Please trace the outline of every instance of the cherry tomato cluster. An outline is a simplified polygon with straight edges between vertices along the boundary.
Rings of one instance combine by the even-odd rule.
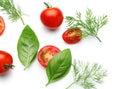
[[[62,11],[58,8],[57,7],[53,7],[47,4],[47,3],[43,3],[48,7],[42,11],[40,15],[40,19],[44,26],[48,29],[54,31],[58,29],[62,23],[64,18]],[[38,60],[40,64],[44,67],[46,67],[51,58],[55,55],[60,52],[60,49],[56,47],[51,45],[46,45],[48,46],[45,46],[39,50],[38,55]],[[68,29],[63,33],[62,38],[66,43],[72,44],[76,43],[80,41],[82,37],[82,31],[78,28],[74,28],[76,29]],[[12,54],[8,54],[10,53],[4,51],[0,51],[0,74],[5,74],[8,70],[13,68],[13,59],[11,55]],[[0,35],[2,35],[5,29],[5,24],[4,20],[0,15]]]
[[[58,8],[57,7],[53,7],[47,4],[47,3],[43,3],[48,7],[42,11],[40,17],[41,21],[45,27],[49,29],[50,30],[55,30],[53,31],[57,30],[58,27],[62,24],[64,17],[62,11]],[[82,38],[82,31],[78,28],[74,28],[76,29],[69,29],[64,32],[62,36],[63,40],[67,43],[69,44],[73,44],[79,42]]]
[[[40,15],[40,17],[41,21],[46,28],[53,31],[57,30],[62,23],[64,18],[62,11],[58,8],[57,7],[53,7],[49,5],[47,4],[49,3],[43,3],[48,7],[42,11]],[[59,52],[60,52],[60,49],[56,47],[51,45],[46,45],[48,46],[44,46],[43,49],[42,47],[38,54],[38,60],[40,64],[44,67],[46,67],[48,63],[53,56]],[[67,43],[69,44],[73,44],[79,42],[81,40],[82,36],[82,31],[78,28],[74,28],[76,29],[69,29],[64,32],[62,36],[63,40]]]

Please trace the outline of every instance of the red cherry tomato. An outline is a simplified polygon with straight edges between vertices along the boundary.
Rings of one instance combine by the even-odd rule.
[[[44,46],[43,49],[42,47],[38,53],[38,60],[40,64],[44,67],[46,67],[48,63],[54,55],[56,55],[59,51],[60,53],[60,49],[56,47],[51,45],[46,45],[48,46]]]
[[[5,24],[4,20],[0,15],[0,34],[1,36],[4,31],[5,29]]]
[[[11,68],[13,68],[12,62],[13,64],[13,59],[11,55],[8,53],[4,51],[0,51],[0,74],[4,74],[5,73]]]
[[[80,41],[82,37],[82,31],[78,28],[74,28],[76,29],[69,29],[64,32],[62,36],[63,40],[67,43],[72,44],[76,43]]]
[[[63,15],[62,11],[58,8],[56,7],[52,7],[48,6],[48,5],[46,2],[45,5],[47,5],[47,9],[43,10],[41,13],[40,17],[41,21],[44,25],[46,27],[51,30],[55,30],[62,24],[63,20]]]

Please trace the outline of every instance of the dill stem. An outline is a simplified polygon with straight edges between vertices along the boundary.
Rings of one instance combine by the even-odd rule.
[[[20,17],[20,19],[23,24],[24,26],[25,24],[25,23],[22,17]]]
[[[100,38],[98,36],[94,36],[99,40],[97,41],[102,42]]]
[[[76,83],[74,82],[70,84],[66,89],[68,89],[74,84]]]
[[[18,15],[20,19],[24,26],[25,24],[25,23],[23,19],[17,10],[15,8],[17,15],[18,13]]]

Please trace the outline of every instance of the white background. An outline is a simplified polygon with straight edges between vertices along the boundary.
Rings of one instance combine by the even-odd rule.
[[[104,79],[104,83],[101,85],[97,85],[97,89],[120,89],[119,83],[120,75],[120,61],[119,63],[120,57],[119,55],[120,51],[120,32],[120,21],[119,23],[120,17],[119,8],[120,6],[118,0],[14,0],[16,5],[20,6],[22,10],[26,15],[22,16],[26,24],[30,25],[30,26],[34,31],[38,37],[38,38],[40,42],[40,47],[39,49],[47,45],[52,45],[56,46],[62,50],[66,48],[70,48],[71,50],[73,59],[85,61],[96,62],[102,65],[108,72],[108,76]],[[38,62],[36,57],[36,59],[31,65],[28,69],[24,70],[24,67],[20,62],[17,55],[17,43],[20,35],[24,27],[20,21],[13,23],[8,19],[6,15],[1,12],[0,11],[0,15],[4,18],[6,26],[6,27],[5,31],[1,37],[0,35],[0,50],[3,50],[9,52],[13,57],[15,68],[8,73],[8,74],[4,76],[0,76],[0,89],[64,89],[73,81],[72,72],[72,71],[64,78],[61,80],[51,84],[47,87],[44,85],[48,82],[45,70]],[[76,44],[72,45],[66,44],[62,39],[62,34],[66,29],[66,25],[64,20],[63,23],[60,28],[56,31],[48,31],[41,23],[40,18],[40,14],[43,9],[45,9],[45,7],[43,3],[45,1],[51,3],[52,5],[61,9],[64,15],[65,16],[69,15],[70,16],[74,16],[76,11],[76,10],[80,11],[84,14],[85,14],[85,10],[88,8],[92,9],[93,11],[96,15],[100,15],[107,14],[109,20],[107,25],[100,29],[99,33],[98,34],[102,41],[101,43],[96,40],[95,38],[89,37]],[[69,89],[83,89],[75,84],[74,86]]]

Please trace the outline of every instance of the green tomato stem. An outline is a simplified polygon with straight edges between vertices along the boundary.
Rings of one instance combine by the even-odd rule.
[[[6,64],[5,63],[4,68],[8,69],[12,69],[16,66],[10,64]]]
[[[47,8],[51,8],[53,6],[48,3],[44,2],[44,3]]]

